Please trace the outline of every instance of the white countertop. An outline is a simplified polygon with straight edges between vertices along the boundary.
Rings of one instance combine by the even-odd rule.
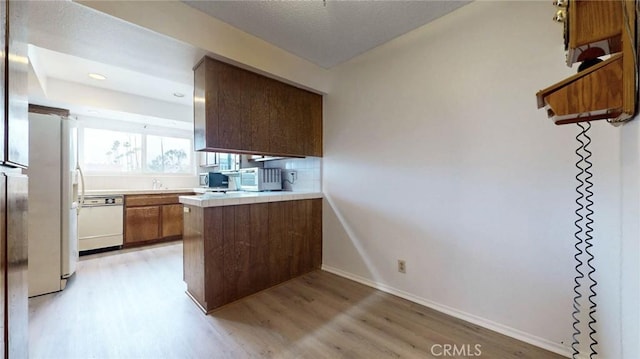
[[[227,192],[226,194],[220,193],[208,193],[200,195],[184,196],[179,197],[180,203],[200,207],[210,207],[260,203],[284,201],[323,198],[322,192],[294,192],[282,191],[280,192]]]
[[[89,196],[94,195],[123,195],[146,194],[162,194],[183,193],[194,192],[194,188],[174,188],[170,189],[119,189],[97,190],[89,190],[85,191],[85,195]]]

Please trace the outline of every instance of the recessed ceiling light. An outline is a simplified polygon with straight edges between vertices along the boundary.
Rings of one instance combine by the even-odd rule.
[[[102,75],[103,74],[93,73],[89,73],[88,76],[93,79],[98,80],[106,80],[106,76]]]
[[[174,96],[180,98],[184,97],[185,95],[182,93],[178,92],[174,92],[173,95]]]

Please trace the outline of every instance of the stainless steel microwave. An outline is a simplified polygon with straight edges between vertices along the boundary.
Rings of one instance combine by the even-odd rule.
[[[280,168],[245,168],[238,171],[239,173],[240,189],[246,191],[267,191],[282,190],[282,177]]]

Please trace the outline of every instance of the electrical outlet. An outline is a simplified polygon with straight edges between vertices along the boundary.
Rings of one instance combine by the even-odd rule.
[[[294,170],[287,170],[284,172],[285,176],[285,181],[289,182],[291,184],[295,183],[295,182],[297,179],[297,172]]]
[[[406,273],[406,264],[405,260],[400,260],[400,258],[397,262],[398,270],[398,272],[402,273]]]

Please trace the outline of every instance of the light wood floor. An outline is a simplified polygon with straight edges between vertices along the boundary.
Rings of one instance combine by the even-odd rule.
[[[557,355],[434,311],[427,308],[322,271],[317,271],[231,304],[208,316],[204,315],[187,296],[182,278],[182,243],[173,243],[137,250],[122,251],[85,257],[80,261],[77,273],[63,292],[30,299],[30,358],[248,358],[254,357],[285,358],[458,358],[467,356],[440,356],[443,344],[457,344],[473,351],[475,344],[481,344],[482,358],[563,358]]]

